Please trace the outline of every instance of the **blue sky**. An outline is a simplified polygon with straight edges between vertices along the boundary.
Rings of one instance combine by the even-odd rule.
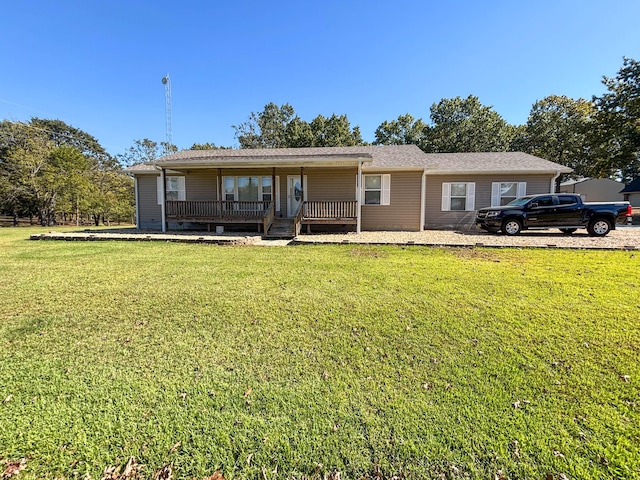
[[[0,20],[0,118],[23,122],[33,117],[56,118],[94,135],[111,154],[123,153],[137,139],[165,140],[165,96],[161,80],[168,72],[172,83],[172,141],[182,150],[195,142],[237,147],[233,127],[270,102],[291,104],[300,117],[310,122],[316,115],[346,114],[353,125],[359,125],[364,139],[373,142],[376,126],[407,112],[428,122],[430,105],[442,99],[473,94],[513,124],[524,124],[533,102],[552,94],[586,98],[603,93],[602,75],[614,76],[622,65],[622,56],[640,59],[639,0],[437,1],[332,1],[141,1],[137,0],[55,1],[18,0],[4,3]]]

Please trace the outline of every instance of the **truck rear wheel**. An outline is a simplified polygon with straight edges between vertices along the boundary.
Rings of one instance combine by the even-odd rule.
[[[595,236],[602,237],[606,235],[611,231],[612,225],[610,221],[604,218],[598,218],[591,221],[588,225],[588,232],[591,236]]]
[[[510,236],[517,235],[522,229],[522,224],[519,219],[514,218],[507,219],[502,223],[502,227],[501,229],[503,233]]]

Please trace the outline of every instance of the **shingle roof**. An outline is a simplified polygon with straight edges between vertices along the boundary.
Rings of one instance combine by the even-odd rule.
[[[416,145],[392,145],[387,146],[327,147],[272,149],[253,149],[185,150],[157,159],[156,165],[170,168],[178,168],[182,166],[221,166],[254,165],[293,163],[330,163],[334,165],[356,165],[358,160],[364,160],[363,170],[410,169],[425,170],[426,174],[467,173],[474,173],[478,174],[502,172],[545,173],[555,172],[570,173],[570,168],[521,152],[451,153],[424,154]],[[149,164],[128,168],[129,173],[137,173],[150,172],[154,167]]]
[[[532,173],[539,172],[555,172],[570,173],[571,169],[556,163],[528,154],[520,152],[475,152],[473,153],[437,153],[425,154],[418,160],[401,160],[392,164],[383,159],[379,161],[375,158],[371,166],[373,167],[423,166],[428,174],[461,173],[465,172],[478,174],[508,171],[528,172]]]

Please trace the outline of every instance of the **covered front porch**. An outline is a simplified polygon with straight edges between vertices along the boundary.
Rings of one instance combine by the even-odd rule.
[[[212,225],[230,225],[253,224],[266,236],[270,235],[274,222],[279,227],[277,236],[290,233],[294,236],[300,233],[303,226],[307,226],[307,232],[311,231],[311,225],[353,225],[357,227],[358,221],[358,201],[302,201],[291,217],[276,217],[276,204],[272,201],[207,201],[167,200],[165,204],[166,218],[167,222],[188,222],[206,225],[209,232]]]
[[[363,178],[360,161],[354,166],[352,160],[348,166],[343,164],[334,166],[321,165],[292,168],[288,166],[264,167],[198,168],[161,167],[158,182],[158,203],[161,208],[162,230],[205,227],[210,231],[215,227],[236,227],[249,226],[256,229],[266,237],[293,238],[305,227],[308,233],[315,226],[324,230],[339,226],[359,232],[361,213],[360,186]]]

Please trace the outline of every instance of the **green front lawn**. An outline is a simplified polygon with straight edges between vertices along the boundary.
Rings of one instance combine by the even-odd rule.
[[[340,478],[562,478],[631,478],[640,476],[639,376],[640,334],[640,255],[630,252],[534,250],[451,249],[359,246],[233,247],[163,243],[25,241],[37,228],[0,228],[0,477],[6,463],[26,458],[27,465],[17,478],[100,478],[104,469],[136,457],[145,478],[172,461],[174,478],[201,478],[219,471],[226,479],[243,478]]]

